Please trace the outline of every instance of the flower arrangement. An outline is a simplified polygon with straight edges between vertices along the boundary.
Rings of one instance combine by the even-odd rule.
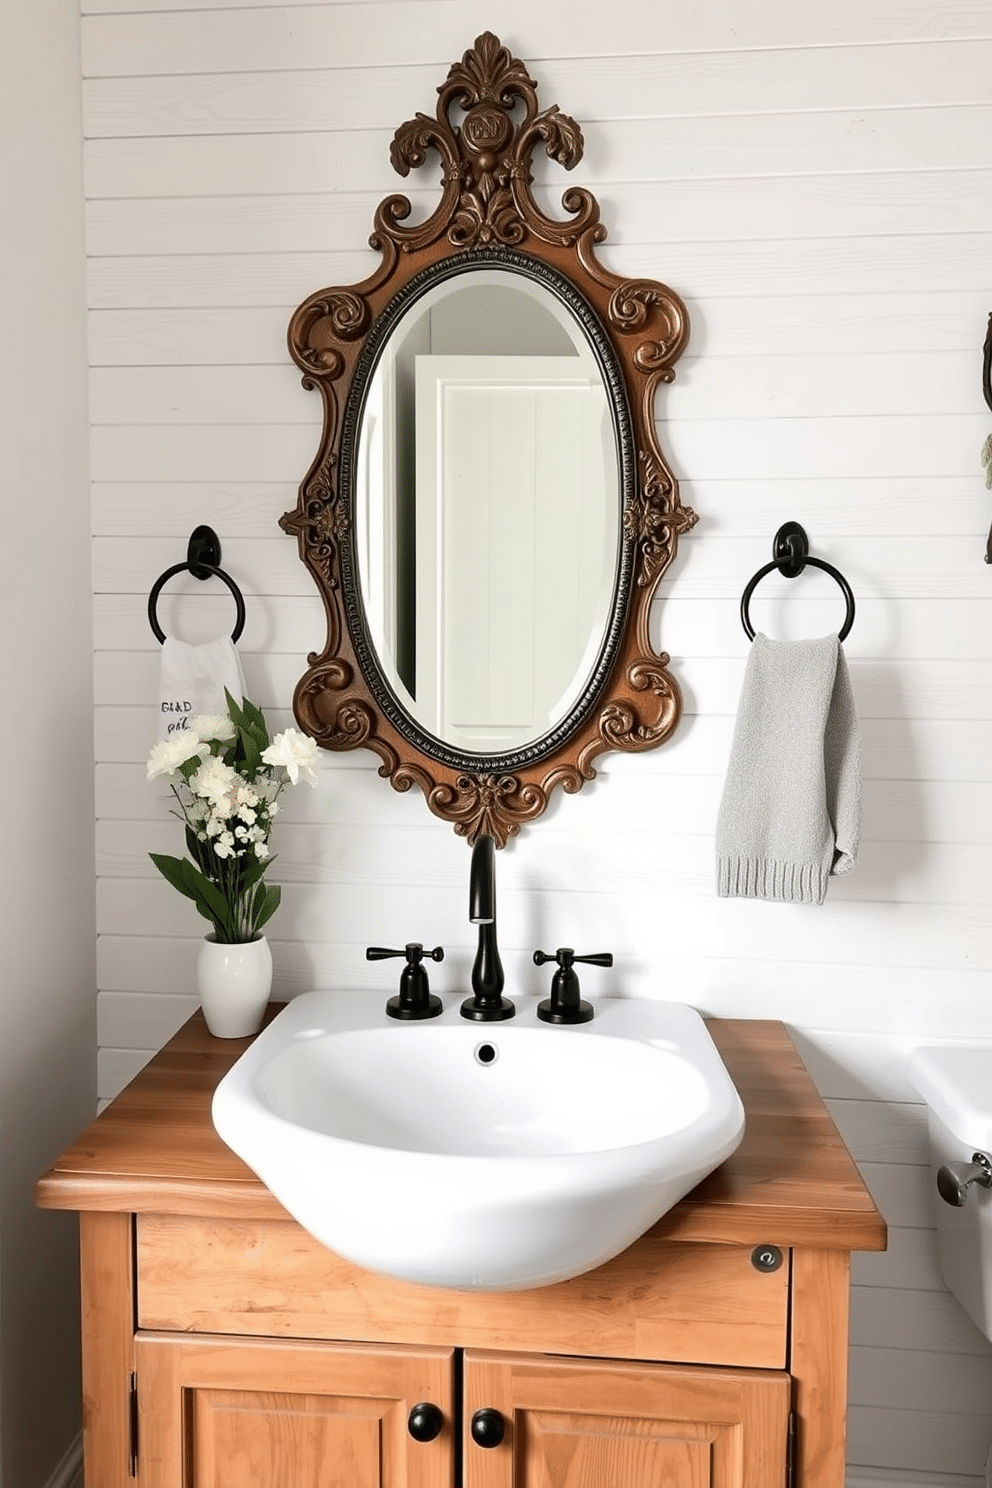
[[[229,944],[253,941],[281,903],[281,888],[264,883],[265,871],[274,861],[267,844],[285,784],[297,784],[301,776],[316,786],[317,747],[313,740],[290,727],[270,741],[262,710],[245,698],[240,707],[225,689],[229,715],[204,715],[193,718],[189,727],[154,745],[147,763],[147,779],[170,778],[179,810],[172,813],[183,818],[189,859],[152,853],[148,856],[171,886],[193,901],[199,913],[212,923],[216,941]]]

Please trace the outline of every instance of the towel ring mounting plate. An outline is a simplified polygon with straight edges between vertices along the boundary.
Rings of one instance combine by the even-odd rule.
[[[843,641],[851,630],[855,614],[855,598],[847,580],[833,565],[810,555],[808,537],[802,526],[796,522],[788,522],[778,529],[773,544],[773,558],[754,575],[744,590],[741,601],[741,621],[749,640],[754,640],[755,633],[749,614],[750,599],[759,582],[770,573],[777,571],[787,578],[797,577],[809,565],[830,575],[840,587],[845,597],[846,613],[844,622],[838,634],[838,640]]]
[[[221,549],[217,535],[210,526],[202,525],[194,529],[188,543],[186,560],[170,567],[157,580],[150,591],[148,601],[148,617],[151,628],[157,640],[164,644],[166,637],[158,621],[156,610],[158,597],[165,584],[179,573],[187,571],[202,582],[214,576],[221,579],[231,592],[236,604],[236,618],[231,640],[236,643],[244,629],[246,613],[243,595],[234,580],[220,567]]]

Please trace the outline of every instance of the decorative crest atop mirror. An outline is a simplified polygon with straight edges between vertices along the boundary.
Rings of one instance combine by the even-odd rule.
[[[380,202],[370,243],[382,259],[370,277],[357,285],[319,290],[298,307],[289,325],[288,344],[308,389],[319,388],[325,410],[318,454],[301,485],[297,507],[281,518],[322,594],[327,620],[327,642],[297,686],[293,705],[301,726],[325,749],[371,748],[381,759],[380,773],[399,791],[419,786],[431,810],[470,840],[489,832],[500,846],[543,813],[556,786],[571,794],[594,777],[596,756],[610,750],[638,751],[656,747],[674,731],[682,703],[665,654],[654,650],[648,633],[651,605],[658,582],[675,554],[678,537],[696,523],[658,446],[653,407],[659,383],[670,381],[688,338],[688,314],[676,293],[654,280],[622,280],[599,264],[594,248],[607,237],[594,195],[580,187],[563,194],[564,219],[546,216],[532,194],[531,154],[542,144],[549,157],[570,171],[583,156],[579,125],[555,107],[539,110],[536,86],[525,68],[493,34],[485,32],[449,71],[433,118],[422,113],[398,128],[391,149],[392,166],[404,177],[434,150],[442,163],[441,201],[425,220],[410,226],[411,202],[395,194]],[[594,626],[586,647],[593,655],[574,704],[518,746],[492,753],[473,752],[427,730],[403,702],[403,689],[380,656],[367,613],[356,530],[359,473],[358,449],[375,369],[386,358],[402,320],[433,288],[496,269],[518,276],[521,284],[538,284],[599,368],[615,450],[618,553],[602,639]],[[523,538],[516,528],[509,536],[521,554]],[[502,577],[514,586],[512,562]]]

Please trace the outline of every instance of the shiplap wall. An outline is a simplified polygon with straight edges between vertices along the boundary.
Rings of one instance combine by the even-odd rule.
[[[992,301],[992,19],[987,0],[722,0],[544,4],[510,0],[297,4],[83,0],[91,377],[101,1086],[109,1097],[189,1013],[200,921],[152,872],[148,850],[178,850],[178,829],[141,767],[155,733],[158,654],[144,615],[147,590],[202,520],[215,526],[249,609],[241,648],[250,694],[283,725],[306,652],[323,643],[322,611],[291,541],[276,527],[315,451],[318,411],[284,353],[285,322],[312,289],[364,278],[375,261],[365,245],[378,199],[399,187],[387,160],[392,129],[432,103],[449,65],[485,29],[495,29],[538,79],[542,104],[557,103],[583,124],[587,154],[575,175],[598,194],[610,233],[602,258],[617,272],[666,279],[689,303],[692,344],[658,410],[663,444],[699,519],[661,592],[654,621],[685,690],[686,716],[675,741],[651,756],[609,760],[581,796],[562,800],[498,860],[501,945],[510,983],[531,992],[544,985],[529,960],[535,945],[615,951],[614,971],[588,973],[587,990],[687,1000],[709,1013],[786,1019],[891,1224],[889,1253],[855,1260],[849,1458],[853,1483],[973,1483],[992,1439],[992,1352],[940,1283],[930,1209],[923,1112],[903,1073],[905,1049],[928,1037],[991,1036],[992,572],[981,562],[990,509],[978,455],[989,424],[980,393],[981,342]],[[860,864],[818,910],[715,899],[712,833],[747,645],[736,614],[741,591],[786,518],[802,520],[818,553],[843,568],[858,596],[858,619],[847,646],[864,734],[866,820]],[[292,793],[276,836],[284,903],[271,929],[279,994],[324,984],[388,988],[364,945],[418,939],[448,947],[435,986],[463,986],[471,961],[465,846],[414,797],[392,793],[365,754],[327,758],[318,790]],[[839,624],[839,597],[812,575],[790,586],[766,580],[751,609],[756,625],[779,635],[818,634]],[[188,640],[206,639],[231,625],[230,599],[177,580],[160,603],[163,627]],[[417,204],[435,199],[436,171],[405,185]],[[543,161],[538,180],[558,197],[569,180]]]

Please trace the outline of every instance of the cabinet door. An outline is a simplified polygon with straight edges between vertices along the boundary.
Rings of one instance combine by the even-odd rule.
[[[141,1488],[372,1488],[453,1488],[453,1354],[447,1349],[363,1346],[201,1335],[138,1334],[135,1345],[138,1398],[138,1480]],[[429,1443],[413,1439],[407,1427],[411,1408],[422,1402],[433,1402],[444,1415],[441,1433]]]
[[[472,1352],[465,1359],[465,1488],[610,1488],[785,1488],[791,1381],[786,1373]],[[504,1439],[496,1446],[480,1447],[472,1438],[472,1419],[477,1410],[499,1410],[505,1425]]]

